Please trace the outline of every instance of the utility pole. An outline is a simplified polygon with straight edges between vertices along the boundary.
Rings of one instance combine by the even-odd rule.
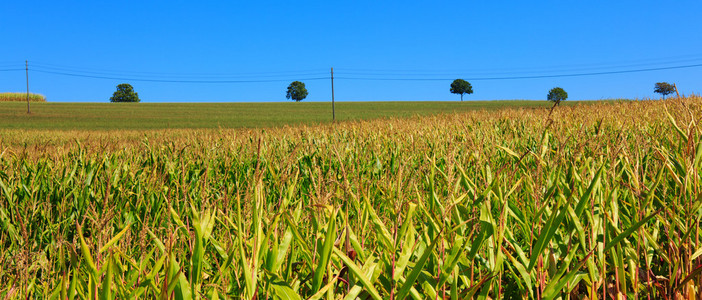
[[[680,95],[677,88],[676,83],[673,84],[677,97],[678,98],[680,98]]]
[[[26,76],[27,92],[26,98],[27,100],[27,114],[30,114],[30,110],[29,95],[29,91],[28,74],[28,60],[25,61],[26,72]]]
[[[335,120],[335,109],[334,90],[334,81],[333,70],[333,66],[331,69],[331,89],[332,103],[333,123]]]

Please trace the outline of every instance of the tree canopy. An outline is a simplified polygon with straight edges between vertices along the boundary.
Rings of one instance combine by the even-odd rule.
[[[548,94],[547,96],[547,100],[554,102],[556,106],[557,105],[562,101],[567,100],[568,96],[567,92],[563,89],[559,87],[554,87],[556,88],[551,89]]]
[[[473,92],[471,84],[467,81],[462,79],[455,79],[451,84],[450,88],[450,92],[456,94],[460,94],[461,98],[461,101],[463,101],[463,95],[466,94],[472,94]]]
[[[137,93],[136,93],[131,85],[126,83],[122,83],[117,86],[117,90],[112,94],[114,95],[110,98],[110,102],[140,102],[140,100]]]
[[[660,82],[656,83],[654,88],[654,92],[660,94],[664,97],[669,94],[671,94],[676,91],[675,90],[675,86],[672,84],[665,82]]]
[[[308,92],[306,88],[304,83],[299,81],[293,81],[288,87],[286,97],[287,99],[291,99],[297,102],[298,102],[304,99],[308,96]]]

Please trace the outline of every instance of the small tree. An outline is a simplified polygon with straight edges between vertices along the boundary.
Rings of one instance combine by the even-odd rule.
[[[567,92],[563,89],[559,87],[554,87],[556,88],[551,89],[548,94],[547,96],[547,100],[550,101],[554,102],[554,106],[559,105],[561,101],[565,101],[568,97],[568,96]]]
[[[288,99],[292,99],[297,102],[298,102],[304,99],[308,96],[308,92],[306,88],[304,83],[299,81],[294,81],[288,86],[287,91],[286,98]]]
[[[463,101],[463,95],[466,94],[472,94],[473,92],[472,87],[470,83],[462,79],[455,79],[451,84],[450,88],[450,92],[456,94],[460,94],[461,98],[461,101]]]
[[[654,92],[657,93],[661,94],[665,99],[666,95],[671,94],[676,91],[675,90],[675,86],[666,82],[660,82],[656,83],[654,88]]]
[[[113,95],[110,99],[111,102],[140,102],[140,100],[137,93],[136,93],[131,85],[126,83],[122,83],[117,86],[117,90],[113,94]]]

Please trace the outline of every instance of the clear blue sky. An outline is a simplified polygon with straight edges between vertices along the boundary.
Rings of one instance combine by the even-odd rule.
[[[403,100],[459,100],[458,96],[449,93],[450,80],[388,81],[353,80],[341,78],[428,79],[465,78],[471,82],[476,92],[465,100],[518,99],[544,99],[548,90],[555,86],[564,87],[572,99],[632,98],[653,97],[653,84],[658,81],[676,82],[683,93],[702,92],[702,67],[609,75],[508,80],[476,80],[481,78],[570,74],[617,71],[702,64],[702,1],[484,1],[363,1],[1,1],[0,6],[0,70],[23,68],[26,58],[30,64],[30,90],[47,96],[50,101],[82,101],[107,102],[118,83],[127,82],[132,84],[144,102],[285,101],[285,89],[291,80],[327,77],[330,66],[335,68],[336,100],[341,101]],[[0,71],[0,92],[20,92],[25,90],[25,71]],[[256,83],[171,83],[77,77],[45,73],[40,70],[86,76],[157,80],[215,81],[230,80],[282,80]],[[308,101],[328,101],[330,97],[330,80],[305,80],[309,91]]]

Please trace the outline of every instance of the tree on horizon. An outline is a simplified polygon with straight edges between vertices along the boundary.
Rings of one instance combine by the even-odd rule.
[[[662,95],[664,99],[668,94],[672,94],[675,90],[675,86],[672,84],[665,82],[660,82],[656,83],[654,88],[654,92]]]
[[[461,79],[455,79],[451,84],[450,88],[450,92],[456,94],[460,94],[461,100],[462,102],[463,100],[463,95],[466,94],[472,94],[473,92],[472,86],[468,81]]]
[[[299,81],[294,81],[288,86],[286,96],[287,99],[291,99],[297,102],[299,102],[306,98],[308,96],[308,92],[306,88],[304,83]]]
[[[563,89],[559,87],[554,87],[556,88],[551,89],[548,94],[547,96],[547,100],[555,103],[554,106],[559,105],[561,101],[565,101],[568,97],[568,96],[567,92]]]
[[[110,98],[110,102],[140,102],[138,95],[130,84],[126,83],[122,83],[117,86],[117,90],[112,94],[114,95]]]

